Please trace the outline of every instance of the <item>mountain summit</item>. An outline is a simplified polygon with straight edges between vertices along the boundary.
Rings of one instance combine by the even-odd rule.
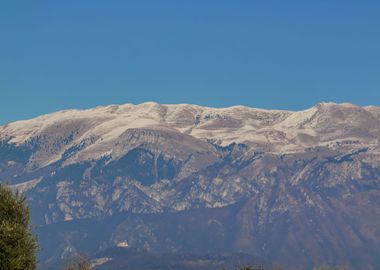
[[[130,104],[99,107],[87,110],[67,110],[45,115],[29,120],[13,122],[0,127],[0,180],[24,192],[28,197],[34,223],[42,226],[39,230],[42,242],[57,247],[44,250],[41,259],[44,263],[62,257],[74,250],[85,251],[94,255],[108,248],[117,247],[124,243],[133,248],[170,252],[243,252],[291,266],[310,268],[318,263],[345,264],[364,269],[380,268],[380,107],[361,107],[350,104],[321,103],[304,111],[263,110],[240,106],[225,108],[211,108],[184,104],[166,105],[149,102],[137,105]]]

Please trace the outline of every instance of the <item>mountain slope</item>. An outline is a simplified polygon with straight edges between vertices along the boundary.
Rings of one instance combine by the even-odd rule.
[[[310,268],[323,262],[334,264],[343,263],[365,269],[380,268],[380,158],[379,145],[380,123],[378,107],[361,107],[350,104],[322,103],[304,111],[276,111],[255,109],[241,106],[219,109],[182,104],[178,105],[165,105],[154,103],[115,105],[85,110],[70,110],[53,113],[29,120],[10,123],[0,128],[0,180],[26,193],[31,207],[33,221],[42,226],[39,231],[43,240],[60,242],[57,248],[42,252],[42,261],[55,260],[76,249],[96,253],[125,242],[134,248],[163,252],[243,252],[291,266]],[[113,224],[110,229],[96,231],[88,224],[92,221],[102,224]],[[91,239],[92,247],[86,245],[83,235]]]

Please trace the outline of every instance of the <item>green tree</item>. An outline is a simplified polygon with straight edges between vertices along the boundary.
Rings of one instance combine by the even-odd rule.
[[[24,196],[17,192],[13,192],[10,188],[0,184],[0,270],[32,270],[36,269],[36,256],[38,248],[37,240],[33,235],[30,228],[29,219],[29,210]]]

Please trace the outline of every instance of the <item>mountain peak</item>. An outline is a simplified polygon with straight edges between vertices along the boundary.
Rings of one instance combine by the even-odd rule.
[[[98,138],[92,147],[91,153],[98,152],[99,156],[104,154],[104,144],[111,144],[121,136],[126,130],[131,129],[159,127],[163,130],[174,131],[192,136],[203,141],[216,141],[223,145],[234,143],[242,143],[268,151],[289,151],[328,143],[335,140],[352,139],[359,140],[365,143],[369,143],[375,138],[380,127],[377,107],[364,108],[348,103],[337,104],[329,102],[320,103],[308,109],[301,111],[290,111],[257,109],[239,105],[225,108],[213,108],[187,104],[161,104],[154,102],[147,102],[139,104],[130,104],[102,106],[86,110],[67,110],[41,116],[34,119],[14,122],[0,128],[0,139],[9,139],[12,143],[21,144],[41,136],[50,137],[66,136],[63,134],[73,134],[71,145],[92,138]],[[56,151],[56,155],[60,155],[65,148]]]

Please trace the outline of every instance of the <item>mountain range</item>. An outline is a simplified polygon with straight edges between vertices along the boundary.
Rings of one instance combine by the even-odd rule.
[[[298,269],[310,269],[318,264],[345,265],[353,269],[380,269],[380,107],[370,106],[362,107],[351,104],[321,103],[304,111],[265,110],[239,106],[224,108],[211,108],[186,104],[168,105],[149,102],[136,105],[130,104],[104,106],[86,110],[65,110],[26,120],[9,123],[0,127],[0,181],[26,194],[42,248],[40,259],[42,269],[46,269],[76,252],[83,252],[103,263],[98,266],[105,270],[114,260],[108,251],[118,249],[154,253],[177,254],[244,254],[253,258]]]

